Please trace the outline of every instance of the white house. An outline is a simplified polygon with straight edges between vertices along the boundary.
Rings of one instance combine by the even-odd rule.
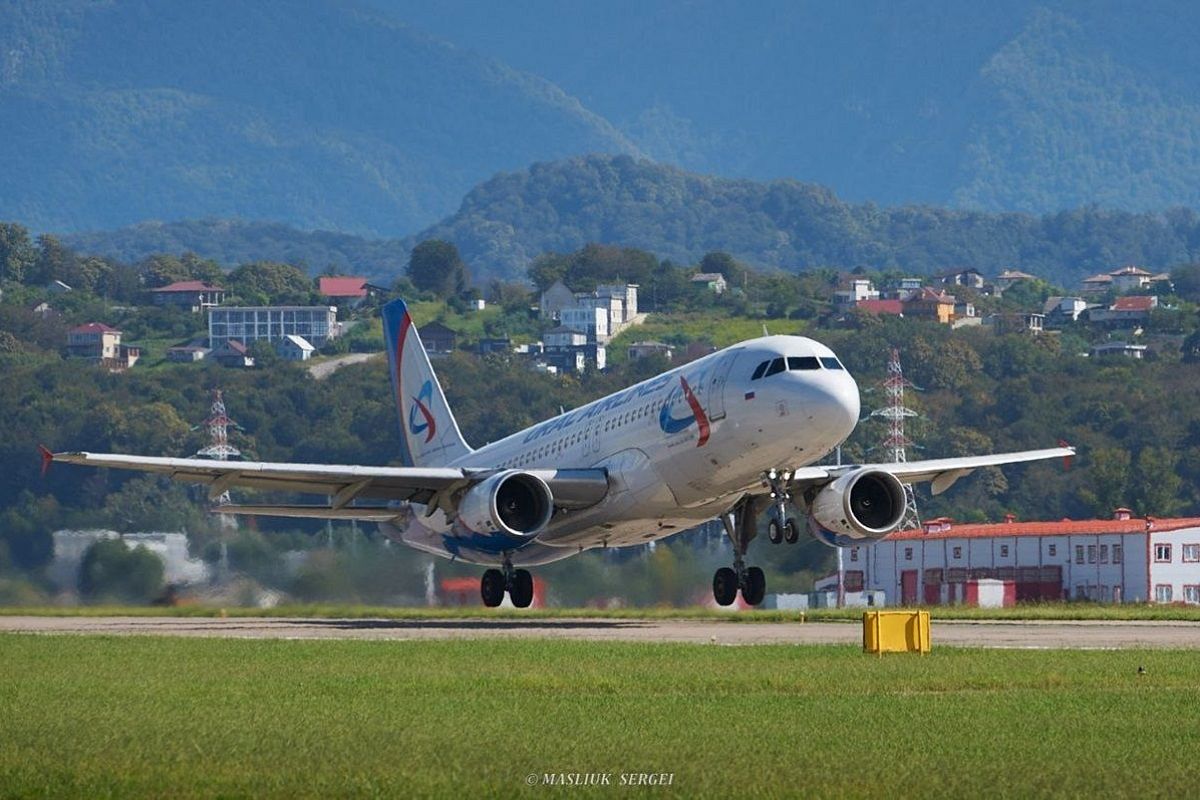
[[[607,306],[587,305],[581,304],[561,309],[559,318],[562,326],[586,333],[590,341],[601,342],[607,341],[610,335],[610,310]]]
[[[277,343],[277,350],[283,359],[291,361],[305,361],[311,358],[317,349],[303,337],[296,334],[287,334]]]

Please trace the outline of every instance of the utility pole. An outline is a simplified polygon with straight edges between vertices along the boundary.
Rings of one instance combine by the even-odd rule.
[[[919,416],[916,412],[905,406],[905,387],[917,388],[904,378],[898,348],[892,348],[888,364],[888,376],[881,384],[888,402],[884,407],[871,412],[870,416],[885,421],[888,431],[880,444],[892,463],[906,463],[906,449],[914,444],[905,434],[905,419]],[[912,484],[904,483],[907,509],[899,529],[916,529],[921,525]]]
[[[197,451],[195,455],[219,461],[224,461],[241,457],[241,451],[228,443],[228,429],[230,425],[237,426],[227,415],[221,389],[215,389],[209,417],[201,424],[208,428],[210,441],[209,445]],[[228,576],[228,560],[227,543],[222,535],[220,546],[221,552],[220,571],[221,577]],[[218,519],[222,528],[226,530],[236,529],[238,525],[235,516],[227,514],[219,514]],[[232,500],[227,490],[210,499],[217,507],[230,504]]]

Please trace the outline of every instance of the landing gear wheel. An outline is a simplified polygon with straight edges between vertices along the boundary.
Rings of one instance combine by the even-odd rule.
[[[766,586],[765,581],[765,576],[762,569],[758,567],[749,567],[746,572],[746,580],[745,585],[742,589],[743,600],[749,605],[756,606],[760,605],[765,597]]]
[[[789,518],[785,525],[783,537],[788,544],[795,544],[799,538],[799,528],[795,520]]]
[[[487,569],[481,577],[481,596],[486,607],[498,607],[503,600],[505,588],[505,579],[503,573],[497,569]]]
[[[532,604],[534,591],[532,576],[528,570],[518,569],[513,572],[513,578],[509,593],[513,605],[519,608],[527,608]]]
[[[713,581],[713,594],[718,606],[729,606],[735,601],[738,588],[737,574],[730,567],[722,567],[716,571]]]
[[[784,531],[777,520],[773,519],[768,522],[768,539],[773,544],[778,544],[784,539]]]

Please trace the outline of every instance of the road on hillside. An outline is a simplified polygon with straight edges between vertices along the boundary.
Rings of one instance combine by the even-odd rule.
[[[337,370],[344,366],[365,362],[383,354],[381,353],[353,353],[308,365],[309,374],[316,380],[321,380],[327,377]]]

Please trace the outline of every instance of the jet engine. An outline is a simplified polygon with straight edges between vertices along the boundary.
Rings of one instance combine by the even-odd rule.
[[[817,493],[810,506],[811,522],[834,537],[817,535],[823,541],[832,538],[839,546],[844,541],[876,540],[893,531],[903,520],[906,509],[906,496],[903,486],[895,476],[883,470],[858,469],[844,475],[824,487]]]
[[[458,521],[473,532],[485,534],[498,533],[521,539],[527,539],[537,535],[549,522],[554,508],[552,493],[546,483],[536,476],[525,472],[511,470],[497,473],[467,490],[458,502]]]

